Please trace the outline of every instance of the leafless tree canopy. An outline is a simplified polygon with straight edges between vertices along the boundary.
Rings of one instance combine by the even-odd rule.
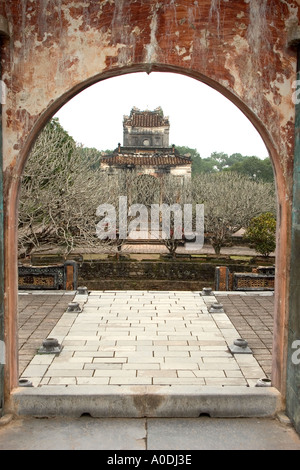
[[[217,174],[207,174],[197,175],[193,180],[193,199],[196,204],[204,203],[205,225],[205,232],[209,237],[216,253],[219,253],[220,249],[230,239],[231,235],[240,229],[248,227],[252,218],[264,212],[271,212],[275,214],[275,191],[273,183],[257,182],[239,174],[230,172],[221,172]]]
[[[242,227],[246,228],[252,218],[263,212],[275,212],[275,192],[272,183],[254,182],[243,176],[229,172],[221,172],[217,174],[200,174],[190,180],[186,180],[167,174],[159,178],[141,173],[138,169],[122,170],[113,173],[100,171],[99,152],[92,149],[84,149],[76,145],[56,120],[52,120],[41,133],[29,157],[23,176],[19,208],[19,246],[20,254],[28,254],[36,247],[55,245],[68,253],[76,246],[82,247],[87,246],[95,248],[105,246],[109,249],[114,243],[98,239],[96,235],[96,226],[100,219],[96,215],[97,207],[101,204],[111,204],[116,210],[118,220],[118,212],[119,196],[126,196],[128,204],[143,204],[148,208],[153,204],[204,204],[205,220],[205,231],[209,237],[217,253],[233,233]],[[169,251],[176,249],[172,242]]]
[[[28,253],[35,247],[54,245],[61,247],[64,251],[69,252],[76,245],[84,245],[97,244],[98,240],[95,236],[95,225],[97,221],[95,217],[96,208],[104,198],[106,203],[115,203],[115,199],[118,189],[108,174],[100,174],[99,163],[99,157],[96,152],[90,151],[83,152],[81,148],[76,146],[75,142],[67,136],[56,122],[50,122],[38,138],[30,155],[24,171],[20,197],[19,212],[19,247],[21,253]]]

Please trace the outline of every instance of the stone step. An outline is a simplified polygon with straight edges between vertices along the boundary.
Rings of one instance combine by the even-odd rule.
[[[138,418],[145,417],[194,418],[203,415],[208,415],[212,417],[273,417],[281,410],[282,402],[280,393],[273,387],[251,387],[233,386],[229,387],[169,386],[109,386],[46,386],[34,388],[19,387],[13,391],[7,412],[22,416],[50,417],[59,416],[79,417],[84,414],[89,414],[93,417],[101,417]]]

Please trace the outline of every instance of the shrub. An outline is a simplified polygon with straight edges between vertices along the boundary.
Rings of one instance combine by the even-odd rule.
[[[252,219],[246,232],[245,235],[246,238],[255,251],[261,254],[265,257],[269,257],[270,253],[274,251],[276,247],[276,220],[274,216],[271,212],[266,212]]]

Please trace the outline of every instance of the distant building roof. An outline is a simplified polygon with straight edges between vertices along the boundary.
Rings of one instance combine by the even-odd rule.
[[[142,111],[133,106],[129,116],[124,116],[123,121],[124,134],[123,135],[123,146],[119,143],[118,148],[114,150],[113,154],[103,155],[101,159],[101,168],[119,169],[131,167],[144,167],[142,171],[154,168],[159,169],[159,172],[166,171],[177,171],[177,167],[181,167],[180,171],[187,175],[191,175],[191,169],[192,161],[190,156],[181,155],[176,149],[174,145],[170,148],[169,143],[169,118],[164,116],[161,106],[153,111]]]
[[[168,117],[164,117],[162,109],[160,107],[155,109],[154,111],[142,111],[134,107],[131,111],[130,116],[124,116],[123,125],[126,126],[144,128],[158,127],[169,126],[169,121]]]
[[[101,164],[126,166],[126,165],[143,166],[158,166],[165,165],[170,166],[187,165],[191,165],[191,157],[180,155],[178,151],[174,146],[171,148],[139,148],[123,147],[119,146],[112,155],[104,155],[101,159]]]
[[[120,167],[129,165],[138,166],[171,166],[190,165],[191,161],[190,157],[186,157],[172,154],[155,154],[149,155],[141,154],[143,155],[133,154],[126,155],[122,154],[114,154],[112,155],[106,155],[101,158],[101,165],[105,164],[113,166],[120,166]]]

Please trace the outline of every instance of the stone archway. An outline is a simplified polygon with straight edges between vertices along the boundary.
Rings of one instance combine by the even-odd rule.
[[[0,4],[0,12],[8,21],[10,37],[3,45],[3,77],[7,90],[7,100],[3,110],[3,134],[5,222],[5,334],[7,357],[5,371],[5,393],[8,401],[12,389],[17,385],[17,239],[16,220],[20,178],[31,147],[39,132],[60,107],[76,94],[95,82],[126,73],[142,71],[154,71],[182,73],[205,83],[220,92],[238,106],[258,130],[270,153],[275,171],[278,199],[277,264],[273,366],[273,385],[286,397],[287,325],[289,314],[289,288],[291,213],[294,128],[294,107],[291,90],[295,75],[296,54],[287,48],[289,30],[298,20],[299,14],[297,1],[238,1],[233,3],[224,1],[180,2],[176,4],[171,0],[161,3],[154,1],[85,2],[77,6],[69,0],[64,0],[45,5],[38,1],[17,5],[12,0]]]

